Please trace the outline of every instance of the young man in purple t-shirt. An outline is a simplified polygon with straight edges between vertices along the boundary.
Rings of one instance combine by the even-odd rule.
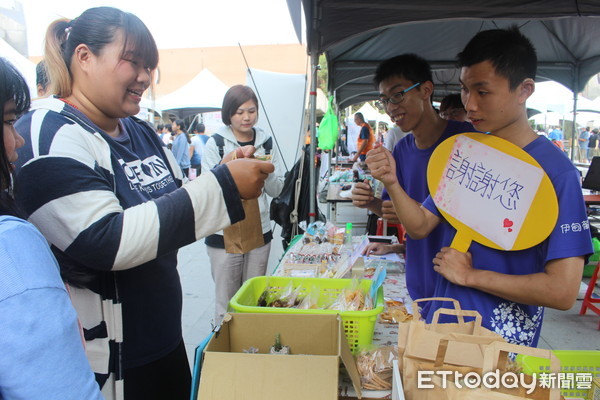
[[[429,194],[426,177],[426,171],[430,156],[440,142],[455,134],[474,130],[471,124],[467,122],[448,121],[441,118],[433,107],[431,101],[433,86],[431,68],[425,59],[413,54],[404,54],[389,59],[381,63],[376,70],[375,79],[380,95],[377,104],[381,110],[385,110],[402,131],[411,133],[399,141],[394,148],[393,156],[396,161],[395,175],[397,180],[411,197],[423,202]],[[437,275],[433,270],[432,259],[440,248],[448,228],[440,225],[427,239],[417,240],[406,238],[406,283],[411,298],[432,297]],[[359,207],[368,208],[373,212],[389,220],[397,220],[388,195],[384,192],[383,200],[374,198],[368,183],[356,183],[352,193],[353,204]]]

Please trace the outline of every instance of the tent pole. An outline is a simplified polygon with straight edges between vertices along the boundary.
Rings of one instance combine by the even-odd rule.
[[[309,222],[311,223],[315,221],[316,217],[316,171],[314,166],[316,142],[316,100],[317,78],[317,74],[319,69],[318,62],[318,55],[314,51],[311,55],[311,84],[309,100],[310,104],[310,134],[309,159],[311,164],[309,170]]]
[[[576,118],[577,103],[579,83],[579,79],[578,79],[580,71],[578,63],[576,64],[573,76],[573,83],[571,86],[572,88],[576,88],[576,90],[572,89],[573,97],[573,116],[572,127],[571,150],[571,161],[574,162],[575,160],[575,153],[574,149],[578,139],[577,131]]]
[[[577,100],[577,96],[578,98],[577,92],[573,92],[573,114],[572,129],[571,152],[571,161],[574,162],[574,148],[575,143],[578,143],[578,136],[576,120]],[[581,162],[581,160],[579,156],[577,161]],[[581,151],[578,151],[579,155],[581,154]]]

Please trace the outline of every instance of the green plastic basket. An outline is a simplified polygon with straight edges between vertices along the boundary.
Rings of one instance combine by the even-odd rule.
[[[291,281],[294,288],[301,287],[300,294],[305,293],[314,286],[319,289],[320,294],[318,302],[318,306],[325,306],[334,302],[345,288],[349,288],[352,283],[351,279],[294,278],[284,277],[268,277],[263,276],[248,279],[232,298],[229,304],[230,308],[239,313],[275,313],[298,314],[340,314],[344,326],[345,334],[352,352],[356,354],[358,350],[371,344],[378,314],[382,312],[384,307],[383,288],[379,288],[376,298],[375,306],[372,310],[362,311],[342,311],[332,310],[262,307],[257,306],[259,298],[266,288],[272,293],[278,293]],[[359,284],[364,293],[368,293],[372,283],[371,279],[362,279]]]
[[[591,374],[592,378],[596,377],[600,377],[600,351],[555,350],[554,353],[560,361],[561,367],[561,373],[572,374]],[[538,373],[550,373],[550,361],[546,359],[524,355],[518,355],[516,359],[518,364],[522,365],[524,373],[531,375]],[[572,388],[561,388],[561,394],[566,397],[577,397],[586,399],[589,389],[583,388],[584,385],[575,381]]]

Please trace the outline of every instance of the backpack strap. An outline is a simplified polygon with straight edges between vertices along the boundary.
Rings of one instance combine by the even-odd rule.
[[[267,139],[268,140],[264,142],[263,147],[265,150],[265,154],[267,155],[271,154],[273,139],[272,141],[272,137],[270,137]]]
[[[223,159],[224,155],[224,137],[221,135],[216,133],[211,136],[214,140],[218,148],[220,158]]]

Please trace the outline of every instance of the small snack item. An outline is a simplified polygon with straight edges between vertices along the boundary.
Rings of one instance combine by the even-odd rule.
[[[319,308],[318,304],[319,294],[320,296],[319,289],[313,285],[311,289],[307,293],[297,306],[298,309],[317,309]]]
[[[371,390],[390,390],[392,387],[393,361],[398,359],[398,351],[396,346],[385,346],[361,351],[356,358],[356,362],[359,373],[361,377],[361,385],[364,389]]]
[[[345,229],[343,228],[339,228],[336,226],[332,224],[328,223],[327,232],[327,237],[329,242],[334,244],[341,245],[344,243],[344,239]]]
[[[412,320],[413,316],[407,311],[406,307],[403,302],[398,300],[392,299],[386,299],[385,303],[386,305],[386,310],[380,314],[380,318],[382,322],[387,323],[400,323]]]
[[[343,311],[362,311],[371,309],[370,300],[363,292],[357,279],[353,279],[351,286],[343,290],[334,302],[328,309]]]
[[[275,338],[275,343],[270,349],[270,354],[288,355],[292,353],[289,346],[283,346],[281,345],[280,334],[278,333]]]
[[[283,289],[278,295],[274,296],[273,302],[267,303],[267,307],[275,307],[286,308],[293,307],[297,305],[296,301],[299,293],[302,291],[300,286],[294,289],[292,281],[290,281]]]
[[[272,155],[270,154],[267,154],[263,155],[255,155],[255,158],[258,160],[265,161],[269,161],[269,163],[272,159]]]

